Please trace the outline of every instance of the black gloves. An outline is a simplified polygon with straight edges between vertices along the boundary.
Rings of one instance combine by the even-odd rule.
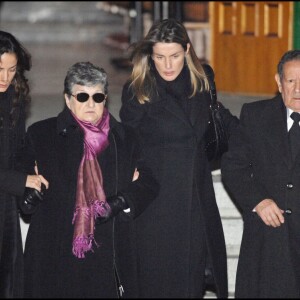
[[[104,223],[115,216],[121,211],[130,207],[128,205],[125,200],[125,199],[122,195],[118,194],[120,195],[115,195],[107,198],[107,204],[109,205],[110,209],[110,213],[105,217],[98,217],[96,223]]]
[[[25,191],[22,200],[21,207],[23,212],[26,213],[30,213],[34,212],[37,207],[39,203],[43,201],[43,197],[44,185],[42,185],[42,189],[40,193],[38,190],[31,188],[25,188]]]

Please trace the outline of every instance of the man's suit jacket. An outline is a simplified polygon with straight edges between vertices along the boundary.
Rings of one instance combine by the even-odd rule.
[[[286,111],[281,94],[272,99],[259,101],[243,105],[240,118],[240,126],[230,138],[229,151],[223,155],[221,168],[223,180],[237,205],[241,210],[244,222],[244,229],[237,272],[236,285],[236,297],[299,297],[299,278],[296,285],[294,270],[300,269],[296,245],[300,245],[300,155],[297,156],[296,161],[292,161],[288,141],[288,136],[286,118]],[[273,199],[284,212],[285,223],[276,228],[266,225],[253,210],[258,203],[267,198]],[[291,215],[285,212],[291,210]]]

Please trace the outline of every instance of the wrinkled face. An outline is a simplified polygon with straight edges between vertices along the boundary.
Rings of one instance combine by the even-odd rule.
[[[65,94],[65,100],[68,107],[75,115],[79,120],[89,122],[95,125],[102,117],[105,105],[105,99],[102,103],[97,103],[93,100],[92,96],[96,93],[104,93],[103,86],[101,84],[93,86],[88,86],[74,85],[71,93],[75,96]],[[86,93],[90,96],[86,102],[80,102],[74,97],[80,93]]]
[[[180,73],[184,65],[185,61],[185,55],[188,53],[190,45],[187,45],[187,51],[185,52],[181,44],[175,43],[166,43],[158,42],[153,47],[153,51],[152,58],[154,62],[156,68],[158,72],[163,79],[167,81],[171,81],[175,80]]]
[[[300,112],[300,60],[291,60],[293,61],[286,62],[283,66],[283,78],[281,81],[278,74],[275,75],[275,79],[277,83],[279,91],[282,95],[283,100],[285,104],[285,106],[293,110],[293,111]]]
[[[0,58],[0,92],[5,92],[8,88],[12,81],[16,73],[17,67],[17,59],[16,54],[12,53],[3,53]]]

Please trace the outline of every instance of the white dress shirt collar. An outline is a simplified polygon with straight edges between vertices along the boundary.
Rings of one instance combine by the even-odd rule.
[[[289,131],[292,126],[294,121],[293,120],[290,116],[293,112],[294,111],[289,108],[286,109],[287,113],[287,130]]]

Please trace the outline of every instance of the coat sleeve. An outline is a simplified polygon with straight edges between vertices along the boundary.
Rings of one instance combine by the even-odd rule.
[[[24,192],[26,181],[27,176],[24,172],[20,164],[20,156],[23,151],[23,141],[25,129],[25,114],[22,106],[20,109],[20,118],[18,122],[16,131],[17,133],[17,137],[14,143],[16,143],[16,148],[15,152],[10,154],[14,156],[14,168],[9,170],[0,168],[0,190],[6,193],[16,196],[22,196]]]
[[[239,119],[230,112],[229,109],[225,108],[222,103],[219,102],[221,115],[225,125],[226,129],[227,136],[230,137],[237,127],[239,123]]]
[[[133,169],[136,168],[139,173],[138,179],[129,183],[125,189],[119,192],[125,197],[126,201],[130,208],[130,217],[135,218],[141,214],[155,198],[158,194],[159,190],[159,185],[156,179],[155,179],[151,170],[146,164],[144,157],[142,148],[140,146],[137,136],[132,129],[128,131],[130,136],[126,135],[127,141],[133,145],[132,157],[132,161]],[[132,178],[134,174],[130,174],[130,178]]]
[[[240,119],[240,123],[229,139],[229,150],[222,156],[221,167],[222,178],[225,185],[242,211],[252,211],[257,204],[264,199],[270,198],[262,184],[257,179],[254,169],[253,146],[251,136],[251,123],[256,121],[253,114],[251,115],[248,109],[248,105],[244,104],[241,111]]]
[[[6,193],[8,193],[17,196],[22,196],[24,192],[26,181],[27,176],[24,173],[13,170],[8,170],[0,169],[0,190]]]
[[[25,136],[25,144],[23,153],[22,158],[22,164],[26,174],[35,174],[35,173],[34,169],[36,156],[35,153],[31,127],[29,127],[27,132]],[[19,199],[18,197],[18,204],[21,210],[24,214],[31,214],[35,212],[36,208],[37,207],[32,207],[24,205],[23,198],[24,197],[20,197]]]

